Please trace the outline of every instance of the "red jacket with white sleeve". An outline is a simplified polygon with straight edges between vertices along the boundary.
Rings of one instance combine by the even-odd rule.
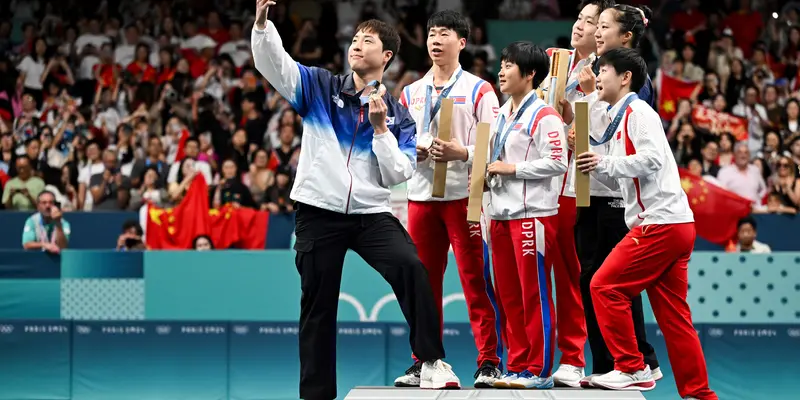
[[[660,117],[645,101],[637,99],[630,103],[618,128],[609,142],[608,150],[599,163],[592,175],[612,189],[620,188],[625,204],[625,218],[627,226],[632,229],[638,225],[687,223],[695,221],[687,197],[681,185],[678,169],[664,131]],[[611,119],[615,117],[625,102],[625,96],[607,114]]]
[[[499,160],[516,166],[516,174],[512,176],[493,176],[488,179],[490,191],[488,213],[492,220],[510,220],[557,215],[558,210],[558,199],[560,192],[559,179],[567,170],[568,157],[567,144],[563,121],[557,111],[540,99],[536,98],[520,117],[506,139]],[[511,99],[501,108],[493,127],[493,134],[490,140],[490,154],[494,152],[497,137],[504,134],[516,117],[511,111]],[[521,105],[536,93],[532,91],[522,100]],[[503,132],[498,132],[499,121],[504,121]]]

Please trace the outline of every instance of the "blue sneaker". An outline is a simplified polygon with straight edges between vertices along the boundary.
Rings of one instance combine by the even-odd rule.
[[[554,381],[552,377],[543,378],[532,374],[530,371],[526,370],[519,374],[517,379],[509,383],[511,388],[522,389],[551,389],[554,385]]]
[[[513,372],[509,371],[504,374],[501,378],[496,380],[493,384],[493,388],[511,388],[510,383],[518,378],[518,373]]]

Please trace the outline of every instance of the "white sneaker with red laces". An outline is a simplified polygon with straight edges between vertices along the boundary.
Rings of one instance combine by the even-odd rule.
[[[429,361],[422,364],[420,375],[420,389],[460,389],[460,382],[458,378],[454,373],[451,366],[441,360],[434,361]]]
[[[635,373],[626,373],[616,370],[606,374],[593,378],[592,381],[592,386],[610,390],[623,390],[646,391],[652,390],[656,387],[656,383],[653,377],[649,366],[646,366],[644,370],[633,372]]]

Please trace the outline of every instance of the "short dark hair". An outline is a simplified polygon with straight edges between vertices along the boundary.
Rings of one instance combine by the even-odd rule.
[[[616,4],[614,0],[583,0],[578,7],[579,12],[584,8],[589,5],[594,5],[598,7],[598,15],[608,8],[612,8]]]
[[[184,147],[190,143],[193,142],[197,144],[199,147],[199,140],[198,138],[194,136],[191,136],[187,138],[184,143]]]
[[[401,39],[396,29],[391,25],[376,19],[370,19],[359,24],[354,32],[370,32],[378,35],[383,47],[383,51],[392,51],[392,56],[385,66],[385,70],[389,68],[393,61],[397,57],[401,43]]]
[[[123,233],[130,229],[134,228],[135,229],[137,234],[141,236],[143,232],[143,230],[141,226],[137,220],[132,219],[124,222],[122,226],[122,231]]]
[[[38,194],[40,195],[37,195],[37,201],[40,201],[43,196],[48,195],[52,196],[55,201],[56,198],[55,193],[49,190],[43,190],[43,191]]]
[[[757,231],[757,224],[755,219],[751,216],[747,216],[740,219],[737,224],[737,230],[741,228],[743,225],[747,224],[751,225],[754,231]]]
[[[622,4],[617,4],[612,7],[616,12],[616,21],[620,26],[620,33],[632,32],[631,44],[631,48],[638,48],[647,26],[645,19],[650,20],[652,16],[652,12],[649,7],[643,5],[638,7]]]
[[[645,84],[647,77],[647,67],[645,61],[639,54],[637,50],[626,48],[617,48],[605,53],[600,59],[599,67],[608,66],[613,67],[618,75],[620,75],[627,71],[632,73],[630,91],[637,94]]]
[[[459,38],[469,39],[471,28],[468,20],[463,15],[456,11],[452,10],[442,10],[444,11],[439,11],[430,16],[427,23],[427,31],[437,27],[449,29],[455,31]]]
[[[510,44],[502,50],[501,57],[501,62],[509,62],[517,65],[523,77],[535,72],[533,80],[533,87],[538,88],[542,82],[549,73],[550,67],[550,59],[547,55],[546,51],[531,42],[525,41],[518,41]]]

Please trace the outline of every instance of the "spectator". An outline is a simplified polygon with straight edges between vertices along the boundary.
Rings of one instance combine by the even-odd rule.
[[[318,40],[315,26],[313,20],[307,19],[301,23],[301,28],[293,45],[291,53],[293,58],[304,65],[313,66],[319,66],[322,55],[322,48]]]
[[[242,121],[239,127],[245,130],[247,135],[248,153],[253,151],[257,148],[264,146],[264,139],[267,129],[267,124],[268,120],[264,117],[257,107],[257,99],[255,94],[246,94],[241,104],[243,115]]]
[[[161,139],[158,136],[154,135],[149,137],[148,141],[146,158],[138,159],[134,164],[130,173],[131,187],[137,188],[142,184],[142,180],[146,169],[153,167],[156,174],[156,183],[162,187],[166,186],[169,169],[166,160]]]
[[[67,248],[71,231],[69,222],[63,218],[59,205],[56,201],[54,195],[46,190],[37,195],[37,206],[38,212],[29,217],[25,222],[22,237],[22,245],[25,250],[38,250],[45,251],[52,254],[59,254],[61,250]]]
[[[256,205],[249,190],[242,181],[241,173],[236,164],[233,160],[225,160],[222,165],[222,171],[220,175],[219,182],[214,192],[213,203],[214,208],[219,208],[230,203],[235,207],[247,207],[254,208]]]
[[[731,133],[727,132],[720,133],[719,144],[719,153],[718,164],[721,168],[732,164],[734,159],[733,155],[734,145],[736,141],[735,137]]]
[[[280,213],[278,212],[288,213],[294,211],[293,203],[290,198],[290,194],[292,186],[292,181],[288,172],[284,170],[279,170],[276,176],[276,184],[269,189],[267,193],[267,202],[261,205],[261,210],[266,210],[272,213]]]
[[[90,189],[94,204],[93,209],[100,210],[121,210],[126,209],[130,199],[129,182],[123,176],[118,167],[117,155],[114,150],[106,149],[103,154],[103,160],[104,168],[103,172],[92,175],[90,179]]]
[[[249,188],[254,201],[258,204],[266,202],[266,191],[274,184],[275,176],[273,172],[269,167],[268,163],[270,159],[269,153],[263,149],[259,149],[254,153],[253,162],[250,166],[248,174],[244,178],[244,182]]]
[[[118,239],[116,250],[119,251],[136,251],[145,250],[146,248],[142,240],[143,230],[138,221],[134,220],[130,220],[123,223],[122,232]]]
[[[206,235],[202,235],[195,238],[192,246],[194,250],[201,251],[207,251],[214,250],[214,246],[212,241],[210,237]]]
[[[771,250],[769,246],[756,240],[757,232],[757,224],[754,218],[750,216],[741,219],[738,223],[737,241],[734,252],[747,252],[755,254],[760,254],[771,253]]]
[[[24,93],[31,95],[37,107],[43,105],[43,75],[48,62],[48,46],[45,38],[41,37],[35,39],[34,44],[34,52],[24,57],[18,68],[20,74],[18,80],[23,83]]]
[[[197,162],[190,158],[186,158],[182,161],[174,165],[173,170],[176,165],[178,169],[176,176],[176,180],[172,182],[169,182],[168,190],[169,198],[173,203],[179,203],[183,198],[194,179],[198,174],[202,174],[200,170],[196,168]]]
[[[784,112],[782,124],[783,130],[783,136],[786,138],[793,136],[800,132],[800,102],[796,99],[789,99],[784,107]]]
[[[289,172],[293,177],[296,172],[299,159],[300,150],[299,147],[294,145],[295,139],[295,132],[294,125],[285,125],[281,127],[279,137],[281,146],[273,150],[272,156],[276,162],[273,168],[282,168]]]
[[[787,147],[789,152],[789,155],[794,163],[796,165],[800,166],[800,140],[800,135],[795,135],[788,139],[788,143]],[[798,167],[796,173],[800,174],[800,167]]]
[[[191,167],[191,168],[199,173],[201,173],[209,184],[213,182],[212,177],[213,177],[210,165],[206,162],[202,161],[198,161],[199,149],[200,149],[199,140],[193,136],[185,140],[184,149],[184,160],[189,159],[193,161]],[[178,176],[184,162],[172,164],[169,173],[167,181],[169,185],[180,181]]]
[[[4,184],[2,202],[7,210],[27,211],[36,209],[36,199],[44,189],[45,185],[44,181],[40,178],[33,175],[32,164],[31,159],[27,156],[23,155],[16,158],[16,176]]]
[[[45,190],[53,193],[56,198],[56,201],[61,204],[61,209],[66,212],[77,210],[77,173],[73,165],[67,164],[60,169],[60,176],[58,182],[54,185],[49,184],[45,186]]]
[[[747,143],[740,142],[736,144],[734,151],[734,164],[721,168],[718,174],[718,178],[721,184],[726,188],[742,197],[749,199],[757,204],[761,204],[761,201],[767,193],[766,185],[758,168],[750,162],[750,153]]]
[[[751,85],[745,89],[745,95],[743,100],[733,108],[733,114],[747,119],[748,123],[748,144],[751,153],[755,154],[760,150],[764,135],[765,128],[768,128],[769,124],[766,108],[757,102],[761,94],[757,86]]]
[[[794,209],[796,211],[800,206],[800,184],[798,184],[797,171],[797,167],[790,157],[782,156],[777,162],[775,175],[771,177],[770,182],[771,192],[777,195],[781,205],[785,207]]]
[[[93,197],[89,191],[91,177],[97,174],[101,174],[105,171],[105,167],[101,159],[100,146],[97,141],[90,141],[85,148],[86,163],[84,167],[80,169],[78,177],[78,208],[87,211],[91,210],[94,203]]]
[[[713,141],[707,141],[701,152],[702,156],[701,163],[701,170],[703,175],[711,175],[709,176],[717,177],[720,170],[717,160],[719,153],[719,146],[717,142]]]
[[[129,207],[130,210],[138,210],[147,203],[151,204],[156,207],[165,207],[169,205],[169,195],[164,186],[164,181],[159,174],[158,167],[154,165],[149,165],[141,172],[141,176],[137,179],[141,182],[141,186],[131,190],[131,197]]]

